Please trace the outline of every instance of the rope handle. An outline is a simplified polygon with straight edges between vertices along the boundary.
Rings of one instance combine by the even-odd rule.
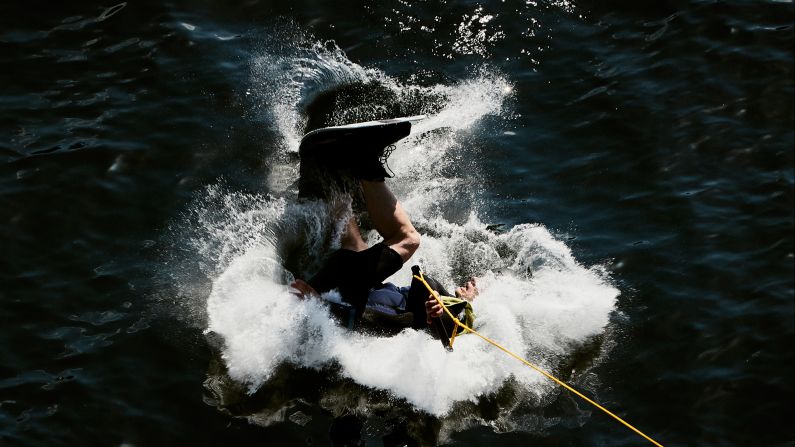
[[[450,337],[447,333],[446,327],[440,319],[436,318],[432,319],[432,323],[444,348],[449,352],[453,352],[453,346],[454,336]],[[441,303],[438,296],[433,294],[436,293],[427,284],[421,271],[418,266],[413,266],[412,270],[419,274],[419,278],[429,289],[436,300]],[[447,315],[451,315],[455,324],[456,320],[449,311]],[[454,331],[459,327],[456,323],[453,327]],[[442,307],[446,309],[446,308],[442,302]],[[415,273],[414,277],[417,277]]]

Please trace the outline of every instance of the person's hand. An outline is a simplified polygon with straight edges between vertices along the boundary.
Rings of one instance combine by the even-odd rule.
[[[292,289],[290,292],[295,296],[302,299],[308,296],[315,297],[320,297],[316,290],[310,285],[306,282],[300,279],[296,279],[290,286]]]
[[[456,288],[455,293],[456,297],[463,299],[467,301],[473,301],[475,297],[479,292],[477,288],[476,282],[475,278],[470,278],[463,286]]]
[[[426,318],[427,324],[432,324],[432,318],[437,318],[441,316],[443,312],[443,308],[442,307],[433,295],[429,295],[425,303],[426,313]],[[437,294],[439,293],[433,292]]]

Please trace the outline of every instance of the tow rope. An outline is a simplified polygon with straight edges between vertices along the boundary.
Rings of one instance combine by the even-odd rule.
[[[584,395],[569,385],[537,366],[528,361],[466,325],[459,320],[449,311],[440,298],[437,292],[433,290],[424,278],[421,272],[420,275],[413,275],[413,277],[422,283],[448,316],[455,324],[449,345],[451,349],[457,334],[459,327],[465,331],[472,333],[529,367],[543,375],[602,411],[647,440],[658,447],[662,447],[662,445],[598,403]]]

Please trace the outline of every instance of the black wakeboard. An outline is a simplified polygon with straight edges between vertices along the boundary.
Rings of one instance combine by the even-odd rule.
[[[328,198],[330,189],[347,189],[343,182],[337,181],[342,177],[349,176],[351,169],[355,168],[360,160],[367,158],[377,158],[381,156],[385,148],[410,134],[412,123],[424,119],[424,115],[373,121],[328,127],[314,130],[308,133],[302,138],[299,148],[300,165],[299,198]]]

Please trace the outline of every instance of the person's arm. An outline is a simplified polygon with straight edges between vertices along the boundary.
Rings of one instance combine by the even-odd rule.
[[[472,302],[479,293],[475,278],[471,278],[464,284],[466,285],[457,288],[455,293],[457,297]],[[426,320],[428,324],[431,324],[431,319],[441,317],[443,310],[436,299],[432,296],[429,295],[425,303],[426,311]]]
[[[418,248],[420,244],[420,236],[412,224],[408,215],[394,195],[384,182],[361,180],[361,186],[370,219],[378,233],[384,238],[384,244],[396,252],[405,264]]]
[[[316,298],[320,296],[318,292],[310,285],[306,282],[301,279],[297,279],[289,286],[292,288],[291,293],[295,296],[301,299],[308,297],[316,297]]]
[[[432,323],[432,318],[436,318],[440,317],[443,313],[442,307],[439,303],[433,296],[429,295],[425,303],[426,315],[426,320],[429,325]]]
[[[472,277],[463,286],[456,288],[455,295],[459,298],[472,302],[475,298],[478,295],[479,291],[477,287],[476,278]]]

